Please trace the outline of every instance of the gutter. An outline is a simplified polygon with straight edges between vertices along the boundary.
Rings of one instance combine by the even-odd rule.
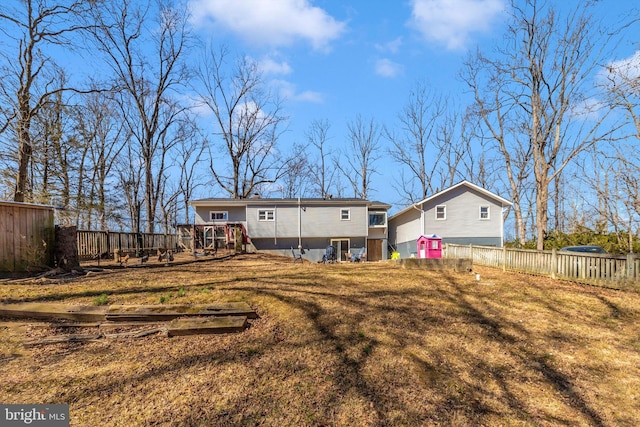
[[[424,211],[422,208],[418,208],[416,203],[410,206],[419,211],[420,211],[420,230],[421,236],[425,235],[424,213]]]

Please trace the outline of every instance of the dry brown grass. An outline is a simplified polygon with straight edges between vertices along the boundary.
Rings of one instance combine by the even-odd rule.
[[[157,304],[163,295],[171,303],[246,301],[261,315],[246,332],[231,335],[164,338],[157,336],[125,340],[106,340],[84,344],[59,344],[27,350],[19,344],[25,337],[56,332],[24,322],[4,321],[0,326],[0,403],[70,403],[72,426],[191,425],[346,426],[419,425],[582,425],[631,426],[640,424],[640,298],[638,294],[595,288],[481,268],[482,282],[476,283],[473,275],[404,269],[384,263],[338,265],[294,264],[289,259],[247,254],[226,260],[151,269],[129,269],[60,283],[48,282],[0,284],[0,300],[43,301],[89,304],[104,292],[110,304]]]

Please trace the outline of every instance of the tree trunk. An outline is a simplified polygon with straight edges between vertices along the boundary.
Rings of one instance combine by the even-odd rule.
[[[77,244],[77,228],[74,226],[61,227],[63,226],[56,226],[55,229],[55,251],[54,249],[56,265],[60,268],[67,271],[74,269],[79,268],[79,260]]]

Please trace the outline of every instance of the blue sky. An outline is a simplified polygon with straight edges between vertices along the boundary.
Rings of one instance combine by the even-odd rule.
[[[288,130],[280,140],[283,145],[305,141],[304,135],[313,120],[328,120],[331,125],[330,134],[334,152],[346,144],[346,124],[358,115],[374,119],[382,125],[392,125],[400,111],[407,102],[410,91],[419,80],[440,90],[449,97],[462,98],[464,88],[456,77],[468,50],[502,35],[506,3],[502,0],[416,0],[400,2],[283,0],[272,1],[254,0],[193,0],[190,4],[193,24],[198,36],[215,44],[225,44],[234,54],[245,54],[262,64],[265,81],[284,98],[285,110],[290,119]],[[372,198],[394,203],[398,197],[389,180],[389,175],[397,166],[382,158],[377,167],[381,173],[374,177]]]
[[[408,102],[411,89],[419,82],[425,83],[459,106],[461,113],[467,102],[466,86],[457,78],[468,51],[479,48],[486,53],[502,40],[509,15],[510,0],[404,0],[398,1],[338,0],[187,0],[190,7],[192,30],[199,39],[214,46],[226,45],[232,55],[247,55],[260,63],[265,81],[284,101],[284,112],[289,118],[287,132],[282,135],[280,145],[283,149],[306,141],[305,134],[313,120],[326,120],[330,123],[329,142],[335,154],[347,145],[347,123],[359,115],[391,128],[396,125],[400,111]],[[392,183],[400,166],[383,157],[375,166],[379,173],[374,176],[370,198],[394,204],[394,211],[400,198]],[[602,0],[597,3],[597,16],[615,26],[624,20],[640,16],[640,1]],[[617,64],[632,63],[640,76],[640,37],[624,41],[610,62]],[[70,68],[72,77],[82,79],[93,72],[91,67],[75,66]],[[546,0],[552,5],[571,7],[582,3],[578,0]],[[201,190],[195,197],[224,196],[212,187]],[[203,52],[201,46],[193,48],[191,60],[195,65]],[[71,52],[58,52],[62,63],[75,61]],[[94,62],[91,57],[83,57],[82,61]],[[384,149],[390,143],[380,139]],[[7,42],[0,39],[0,48]]]
[[[193,24],[198,36],[215,44],[223,43],[235,54],[245,54],[262,64],[265,81],[283,97],[285,112],[290,117],[288,130],[281,139],[282,146],[305,140],[305,133],[313,120],[328,120],[331,125],[330,134],[334,152],[346,145],[346,124],[358,115],[374,119],[381,125],[393,126],[400,111],[407,104],[410,90],[421,80],[464,107],[466,86],[456,77],[469,50],[479,48],[486,52],[503,37],[508,14],[508,0],[409,0],[400,2],[360,0],[343,1],[327,0],[192,0],[190,4]],[[394,204],[400,199],[389,178],[399,166],[384,158],[377,163],[379,174],[374,177],[372,198]],[[616,24],[631,8],[626,1],[602,1],[598,14]],[[611,60],[625,60],[638,48],[636,41],[621,47],[620,56]],[[386,147],[389,143],[382,139],[381,144]]]

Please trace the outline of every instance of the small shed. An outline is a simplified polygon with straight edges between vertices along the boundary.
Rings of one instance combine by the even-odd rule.
[[[434,234],[429,236],[421,235],[417,240],[417,258],[442,258],[442,238]]]
[[[55,239],[54,216],[54,207],[25,203],[0,201],[0,273],[26,272],[44,270],[54,265],[53,259]]]

